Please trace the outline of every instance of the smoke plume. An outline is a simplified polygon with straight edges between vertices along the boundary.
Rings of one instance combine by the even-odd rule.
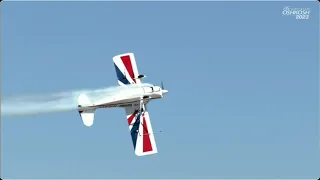
[[[103,100],[107,102],[110,101],[113,96],[121,94],[121,95],[126,94],[130,95],[130,92],[137,92],[132,90],[148,84],[143,84],[139,85],[130,85],[125,87],[119,86],[98,89],[76,90],[62,92],[43,94],[24,95],[1,97],[1,116],[19,116],[32,115],[44,113],[48,113],[68,111],[74,110],[78,108],[78,98],[80,94],[86,94],[92,103]]]

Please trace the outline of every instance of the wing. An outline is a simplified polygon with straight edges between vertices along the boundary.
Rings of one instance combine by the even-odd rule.
[[[139,75],[137,66],[134,55],[133,53],[127,53],[125,54],[118,55],[114,57],[113,56],[113,60],[117,76],[118,80],[118,83],[120,86],[124,86],[130,84],[140,84],[142,80],[138,79],[137,79]]]
[[[149,114],[147,110],[142,111],[139,111],[139,105],[134,106],[125,108],[127,118],[133,144],[136,156],[143,156],[150,155],[158,153],[156,144],[150,119]]]

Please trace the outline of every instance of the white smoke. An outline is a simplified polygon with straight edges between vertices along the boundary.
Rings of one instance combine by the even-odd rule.
[[[131,91],[134,92],[132,88],[135,88],[151,84],[142,84],[140,85],[131,85],[123,87],[119,86],[97,89],[76,90],[61,92],[44,94],[24,95],[4,97],[1,98],[1,116],[19,116],[32,115],[44,113],[48,113],[68,111],[74,110],[78,108],[78,98],[80,94],[86,94],[92,103],[103,100],[106,101],[110,101],[113,96],[121,93],[122,94],[124,93],[129,95]]]

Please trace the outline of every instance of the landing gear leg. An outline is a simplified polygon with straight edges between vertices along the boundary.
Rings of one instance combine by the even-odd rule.
[[[143,99],[142,97],[140,100],[140,107],[139,108],[140,112],[143,112],[144,110],[143,102],[144,104]]]

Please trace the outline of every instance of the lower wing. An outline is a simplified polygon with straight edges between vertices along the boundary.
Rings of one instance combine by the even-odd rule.
[[[134,106],[125,108],[127,118],[133,144],[136,156],[141,156],[150,155],[158,153],[156,144],[150,119],[149,114],[147,110],[146,111],[144,106],[142,109],[144,110],[138,109],[141,107],[138,105]]]

